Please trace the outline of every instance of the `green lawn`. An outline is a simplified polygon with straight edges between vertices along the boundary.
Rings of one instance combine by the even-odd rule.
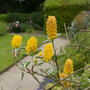
[[[4,36],[0,36],[0,73],[6,69],[7,68],[11,66],[12,64],[13,66],[13,57],[11,52],[12,50],[11,42],[13,35],[6,35]],[[30,37],[31,36],[27,35],[29,36],[22,35],[23,39],[23,45],[25,48],[27,41]],[[38,45],[40,45],[42,41],[43,41],[47,38],[46,37],[36,36],[36,37],[38,40]],[[19,58],[20,60],[20,57]]]

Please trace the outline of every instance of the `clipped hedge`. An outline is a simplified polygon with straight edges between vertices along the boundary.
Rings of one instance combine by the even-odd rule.
[[[54,0],[46,0],[44,4],[44,29],[46,26],[46,21],[49,15],[55,16],[57,20],[58,32],[64,32],[64,22],[68,25],[66,26],[70,26],[71,22],[76,15],[81,11],[83,10],[87,10],[86,0],[56,0],[58,1]]]
[[[24,23],[25,23],[30,20],[30,14],[18,13],[8,13],[8,22],[12,22],[17,21]]]

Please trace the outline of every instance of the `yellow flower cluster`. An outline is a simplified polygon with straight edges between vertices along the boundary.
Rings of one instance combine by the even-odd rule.
[[[63,83],[65,87],[69,87],[70,86],[70,82],[68,81],[64,81],[66,80],[62,81],[62,83]],[[62,75],[59,71],[59,76],[61,79],[66,77],[66,76],[63,72]]]
[[[53,55],[53,47],[51,43],[47,44],[46,43],[44,50],[44,58],[47,63],[52,57]]]
[[[39,52],[39,56],[42,56],[42,52],[43,51]]]
[[[55,16],[49,16],[46,23],[46,32],[49,37],[50,40],[52,40],[52,38],[56,38],[57,34],[57,25]]]
[[[37,48],[37,39],[34,37],[32,37],[28,40],[26,48],[27,54],[30,54],[30,52],[34,52]]]
[[[21,44],[22,40],[22,37],[19,35],[14,35],[14,38],[13,36],[11,44],[13,48],[19,48]]]
[[[67,75],[68,77],[68,75],[73,73],[73,64],[72,60],[68,59],[67,60],[65,63],[64,70],[65,75]]]

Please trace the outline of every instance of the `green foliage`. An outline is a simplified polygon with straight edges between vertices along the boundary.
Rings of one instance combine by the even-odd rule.
[[[88,15],[90,15],[89,11],[83,11],[79,13],[74,19],[71,24],[71,27],[68,27],[68,29],[70,33],[71,36],[73,36],[73,32],[75,34],[76,33],[80,30],[87,30],[90,26],[90,16]]]
[[[43,27],[46,27],[46,21],[48,17],[48,16],[52,15],[56,17],[57,20],[58,32],[64,32],[64,22],[68,25],[66,26],[70,26],[71,22],[73,19],[80,11],[88,9],[87,8],[86,1],[84,0],[58,0],[56,3],[56,0],[46,0],[44,6],[44,14],[45,12],[44,17],[44,24],[45,26]]]
[[[22,23],[26,23],[28,21],[29,23],[30,19],[30,14],[18,13],[8,13],[8,21],[9,23],[13,22],[18,21]]]
[[[79,76],[80,85],[82,89],[84,89],[90,86],[90,67],[89,69],[85,69],[84,72],[80,78]]]
[[[67,58],[71,58],[73,60],[74,70],[76,70],[81,68],[85,66],[85,62],[88,63],[90,63],[90,57],[89,59],[90,53],[90,51],[89,50],[82,47],[81,46],[79,51],[78,52],[78,47],[65,47],[66,55]],[[83,33],[79,33],[75,34],[76,38],[78,44],[80,44],[83,39],[84,41],[84,38],[87,38],[85,37],[90,36],[90,33],[85,32]],[[89,37],[82,45],[84,45],[90,48],[90,41],[89,43],[90,39]],[[74,45],[75,45],[75,42],[73,37],[71,40],[71,44]]]
[[[78,74],[74,75],[74,79],[73,77],[72,80],[78,82],[78,86],[74,86],[75,90],[82,90],[88,88],[90,85],[90,71],[89,73],[90,68],[86,69],[85,69],[83,74],[80,76],[76,75]]]
[[[0,22],[0,35],[3,35],[7,33],[7,24],[4,22]]]
[[[7,20],[8,14],[0,14],[0,21],[3,21],[7,22]]]
[[[43,22],[44,24],[43,16],[43,12],[41,11],[39,12],[32,12],[31,14],[19,13],[9,13],[8,16],[8,21],[9,23],[13,22],[18,21],[21,23],[26,23],[31,24],[32,29],[38,30],[42,30],[43,28]]]
[[[85,66],[85,63],[90,63],[90,51],[89,50],[82,47],[81,46],[79,51],[78,48],[79,47],[75,47],[71,46],[73,47],[66,46],[64,49],[64,53],[62,50],[62,49],[61,47],[60,54],[58,57],[59,68],[62,73],[63,71],[63,70],[66,59],[71,58],[69,59],[73,60],[73,63],[74,71],[79,69]],[[79,33],[75,34],[76,39],[78,44],[80,44],[83,39],[84,41],[84,38],[90,36],[90,33],[85,32],[83,33]],[[90,41],[89,43],[90,39],[89,37],[82,45],[84,45],[90,48]],[[71,45],[75,45],[75,43],[74,38],[71,38],[70,43]],[[78,73],[80,75],[82,75],[80,74],[84,71],[82,71]]]
[[[26,25],[22,23],[20,23],[17,28],[14,26],[12,28],[11,32],[20,33],[21,32],[25,32],[26,28]]]
[[[18,12],[29,13],[35,11],[37,11],[39,7],[40,4],[46,0],[9,0],[9,3],[8,0],[6,0],[2,1],[4,0],[0,0],[0,13],[14,12]]]

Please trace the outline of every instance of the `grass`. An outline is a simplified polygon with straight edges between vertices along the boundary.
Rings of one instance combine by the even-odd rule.
[[[3,35],[7,33],[7,24],[5,22],[1,22],[0,20],[0,35]]]
[[[2,72],[9,67],[12,66],[14,62],[13,61],[13,57],[11,52],[12,50],[11,42],[13,35],[8,35],[10,34],[4,36],[0,36],[0,74]],[[23,45],[25,48],[27,41],[30,37],[31,36],[27,35],[29,36],[22,35],[23,39]],[[46,37],[36,36],[36,37],[38,40],[38,44],[39,46],[42,42],[42,41],[46,40]],[[19,60],[22,56],[21,56],[17,59]]]

